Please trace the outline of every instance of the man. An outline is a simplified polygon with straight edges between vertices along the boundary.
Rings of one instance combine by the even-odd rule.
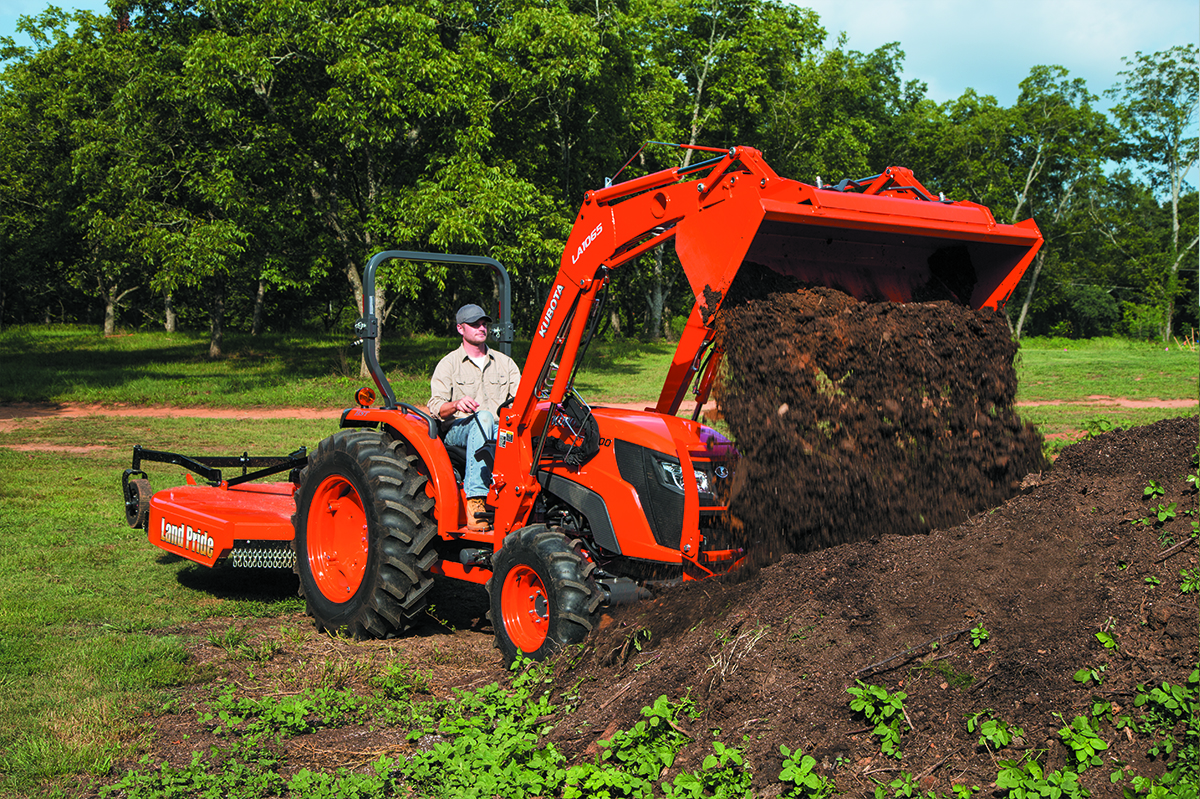
[[[490,530],[489,522],[478,515],[486,513],[485,500],[491,480],[490,464],[475,456],[486,445],[494,452],[498,429],[498,407],[516,394],[520,375],[517,365],[510,357],[487,347],[488,327],[491,320],[479,305],[467,304],[458,310],[456,317],[457,332],[463,337],[461,346],[443,358],[435,368],[431,381],[431,397],[428,404],[430,412],[442,420],[445,444],[465,447],[467,455],[463,486],[467,501],[467,527],[474,532]]]

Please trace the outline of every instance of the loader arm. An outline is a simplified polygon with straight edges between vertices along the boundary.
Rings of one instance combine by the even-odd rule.
[[[655,409],[660,413],[675,414],[712,338],[714,317],[743,263],[758,263],[809,285],[835,287],[861,300],[904,302],[947,298],[975,308],[1003,306],[1041,245],[1042,237],[1032,219],[1013,225],[998,225],[986,207],[936,198],[907,168],[893,167],[868,178],[821,187],[779,177],[753,148],[735,147],[719,156],[687,167],[664,170],[586,194],[534,336],[524,373],[540,379],[524,379],[513,406],[517,420],[531,420],[540,394],[554,403],[562,401],[591,306],[604,274],[671,240],[696,299]],[[715,370],[720,353],[707,362]],[[549,358],[557,356],[554,375]]]
[[[536,478],[543,449],[530,441],[545,441],[570,382],[590,314],[611,271],[672,240],[695,300],[653,411],[674,417],[695,377],[697,398],[707,397],[722,354],[713,344],[716,315],[742,265],[757,264],[809,285],[836,288],[864,301],[908,301],[950,300],[975,308],[1003,306],[1041,245],[1042,237],[1032,219],[1015,225],[998,225],[987,208],[973,203],[948,201],[927,190],[907,168],[893,167],[868,178],[822,187],[780,177],[754,148],[736,147],[693,165],[664,170],[587,193],[567,241],[558,272],[536,325],[517,396],[500,420],[502,430],[493,497],[516,496],[518,501],[497,504],[496,529],[508,529],[528,516],[540,488]]]

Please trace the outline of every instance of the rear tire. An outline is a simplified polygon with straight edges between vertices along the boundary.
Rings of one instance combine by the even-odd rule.
[[[510,533],[493,559],[493,574],[488,584],[490,596],[490,616],[495,630],[496,644],[508,665],[519,655],[542,661],[563,647],[581,642],[592,629],[596,618],[596,610],[605,596],[592,577],[595,565],[584,556],[579,543],[540,524]]]
[[[299,476],[293,545],[302,598],[320,630],[348,633],[356,639],[385,637],[408,630],[423,611],[433,582],[429,569],[438,557],[429,545],[437,533],[430,515],[435,501],[424,492],[427,479],[417,468],[418,457],[409,454],[404,442],[370,430],[343,430],[321,441]]]

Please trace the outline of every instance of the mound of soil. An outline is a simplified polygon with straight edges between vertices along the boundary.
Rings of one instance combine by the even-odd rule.
[[[1013,407],[1017,385],[1013,360],[1016,350],[1003,316],[989,309],[977,311],[951,303],[865,303],[830,288],[803,288],[765,270],[743,270],[718,318],[718,333],[726,351],[725,371],[717,389],[717,401],[743,456],[732,511],[747,533],[748,549],[765,559],[886,533],[910,534],[955,524],[1014,495],[1024,475],[1045,469],[1040,433],[1020,421]]]
[[[1077,714],[1089,714],[1094,696],[1114,703],[1118,713],[1129,711],[1136,684],[1166,680],[1182,684],[1197,662],[1197,609],[1194,597],[1180,593],[1178,571],[1196,565],[1195,545],[1162,559],[1164,538],[1187,539],[1183,516],[1160,527],[1130,524],[1147,513],[1143,490],[1153,478],[1167,489],[1161,500],[1194,510],[1197,496],[1180,476],[1193,470],[1199,430],[1194,417],[1106,435],[1068,447],[1049,472],[1030,476],[1021,495],[955,526],[916,536],[881,535],[804,554],[790,554],[740,582],[696,581],[612,617],[588,640],[583,656],[559,663],[558,683],[577,696],[578,711],[552,735],[569,753],[579,754],[607,732],[630,727],[654,697],[690,695],[702,713],[691,728],[696,741],[679,763],[693,769],[710,749],[708,730],[719,729],[725,742],[743,741],[759,787],[768,793],[781,764],[780,744],[812,754],[842,791],[860,796],[895,778],[901,768],[921,778],[922,789],[948,792],[952,784],[991,785],[998,771],[992,755],[967,731],[965,716],[987,709],[1027,733],[1007,756],[1045,748],[1047,772],[1074,758],[1056,733]],[[907,693],[902,762],[883,756],[863,717],[851,712],[847,690],[858,680]],[[1147,777],[1161,772],[1162,764],[1147,760],[1145,740],[1131,740],[1108,725],[1100,730],[1113,755]],[[1112,768],[1093,768],[1082,779],[1094,796],[1121,795],[1107,780]],[[1072,678],[1083,667],[1103,670],[1103,687],[1084,687]],[[976,649],[968,631],[982,625],[991,636]],[[1121,648],[1105,649],[1094,634],[1109,631]]]

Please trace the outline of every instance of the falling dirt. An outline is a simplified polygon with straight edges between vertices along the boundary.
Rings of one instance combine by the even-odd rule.
[[[947,302],[904,304],[859,302],[835,289],[794,289],[783,279],[745,271],[750,276],[731,288],[730,307],[723,308],[717,334],[726,347],[726,368],[717,399],[743,457],[732,511],[747,531],[748,547],[770,562],[784,554],[887,533],[909,534],[952,525],[1015,494],[1024,475],[1045,469],[1041,434],[1021,421],[1013,408],[1017,385],[1013,360],[1016,349],[1003,316],[988,309],[976,311]]]

